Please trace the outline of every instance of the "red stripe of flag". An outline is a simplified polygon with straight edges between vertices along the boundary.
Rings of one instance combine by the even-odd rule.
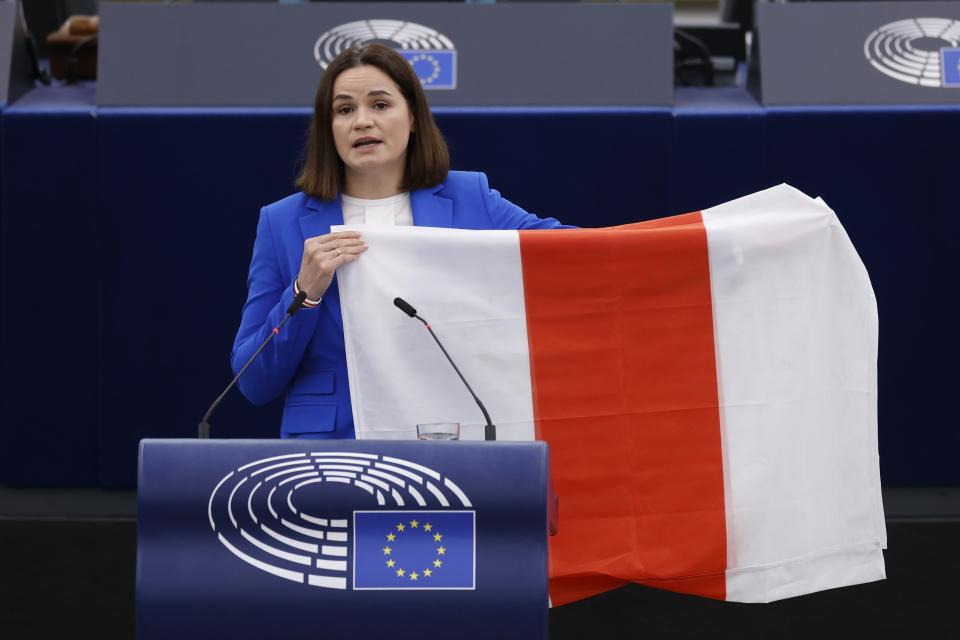
[[[722,460],[707,239],[700,212],[610,229],[519,232],[537,436],[551,445],[551,473],[560,501],[560,534],[551,540],[551,596],[555,606],[614,588],[629,580],[720,599],[725,598],[726,540]]]

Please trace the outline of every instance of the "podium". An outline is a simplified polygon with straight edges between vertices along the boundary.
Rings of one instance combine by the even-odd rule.
[[[545,443],[316,440],[146,440],[141,441],[138,478],[137,637],[143,640],[177,637],[272,638],[400,638],[427,637],[547,639],[548,635],[547,550],[549,466]]]

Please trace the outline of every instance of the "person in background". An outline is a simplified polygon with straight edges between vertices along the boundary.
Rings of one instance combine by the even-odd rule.
[[[240,391],[254,404],[263,404],[286,393],[280,437],[353,438],[354,432],[342,322],[336,276],[337,268],[360,259],[368,248],[357,231],[330,232],[332,225],[411,225],[468,229],[549,229],[563,227],[557,220],[537,218],[490,189],[484,173],[450,171],[447,146],[433,118],[423,90],[410,64],[394,50],[376,43],[346,49],[331,62],[318,85],[302,170],[295,184],[301,191],[261,209],[248,280],[248,294],[230,360],[236,373],[286,314],[286,310],[301,291],[306,293],[305,309],[294,315],[239,380]]]

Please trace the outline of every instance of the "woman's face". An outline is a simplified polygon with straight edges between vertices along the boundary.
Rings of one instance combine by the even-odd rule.
[[[402,181],[408,143],[413,124],[413,117],[405,100],[396,84],[378,67],[366,65],[345,70],[336,79],[333,86],[332,131],[337,152],[344,163],[347,175],[358,174],[394,176],[398,170]]]

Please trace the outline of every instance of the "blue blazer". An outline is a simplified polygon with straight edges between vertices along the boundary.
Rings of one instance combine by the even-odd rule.
[[[253,404],[264,404],[284,393],[286,397],[280,437],[354,438],[354,432],[346,364],[343,328],[336,276],[317,307],[298,311],[241,377],[238,387]],[[293,284],[300,267],[305,239],[329,233],[332,225],[343,224],[342,200],[322,201],[299,192],[261,209],[248,279],[248,296],[231,356],[233,371],[237,372],[283,318],[293,299]],[[555,218],[540,219],[511,203],[489,187],[485,174],[473,172],[450,172],[446,180],[435,187],[413,191],[410,195],[414,225],[469,229],[541,229],[563,227]]]

